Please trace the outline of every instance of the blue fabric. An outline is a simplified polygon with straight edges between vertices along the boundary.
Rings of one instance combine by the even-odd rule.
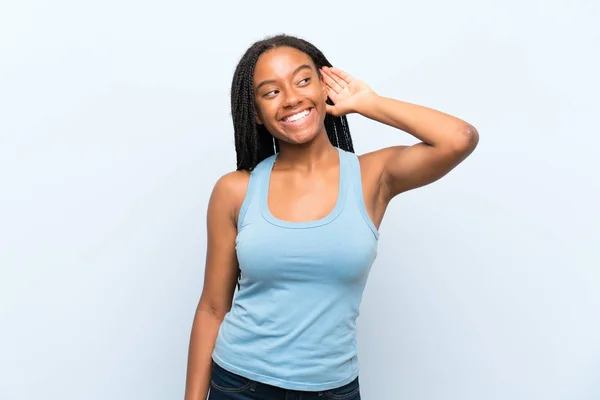
[[[307,222],[292,222],[280,220],[271,214],[267,205],[270,176],[277,154],[262,161],[251,173],[246,197],[240,211],[236,249],[242,276],[232,307],[220,326],[212,358],[220,367],[251,380],[286,389],[304,391],[322,391],[342,386],[355,380],[358,376],[356,321],[366,281],[377,252],[378,232],[368,216],[363,199],[359,160],[355,154],[339,149],[340,175],[337,203],[331,213],[319,220]]]

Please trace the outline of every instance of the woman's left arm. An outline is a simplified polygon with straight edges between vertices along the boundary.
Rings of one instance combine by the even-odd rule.
[[[421,142],[410,146],[393,146],[373,152],[369,158],[377,164],[381,193],[387,202],[400,193],[432,183],[447,174],[471,154],[478,144],[479,134],[473,126],[463,120],[433,109],[381,96],[371,93],[356,103],[356,112],[366,117],[404,131],[418,138]]]
[[[335,116],[356,113],[404,131],[414,136],[422,142],[409,146],[394,146],[375,151],[361,156],[369,163],[370,176],[376,177],[380,199],[386,203],[400,193],[432,183],[448,173],[470,155],[478,144],[479,134],[471,124],[445,113],[422,106],[380,96],[362,81],[335,67],[323,67],[322,76],[329,98],[333,101],[334,105],[327,105],[327,112]]]

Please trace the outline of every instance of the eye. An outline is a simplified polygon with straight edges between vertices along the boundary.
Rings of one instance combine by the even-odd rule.
[[[310,82],[311,78],[309,76],[308,78],[302,79],[299,83],[299,84],[304,85],[308,84]]]
[[[264,94],[263,97],[272,97],[278,93],[279,93],[279,90],[274,90],[270,91]]]

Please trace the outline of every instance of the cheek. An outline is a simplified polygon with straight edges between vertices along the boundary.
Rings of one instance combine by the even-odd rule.
[[[265,103],[259,105],[255,104],[255,109],[260,120],[260,124],[264,126],[268,130],[271,135],[276,136],[272,133],[278,131],[278,122],[276,117],[277,113],[277,106],[273,104],[276,102],[269,102],[269,104],[263,104]]]
[[[324,86],[319,85],[314,91],[312,97],[317,103],[325,103],[328,97],[327,92]]]
[[[269,103],[258,101],[256,102],[255,103],[255,109],[260,118],[264,121],[273,118],[276,108],[272,103],[274,102],[267,102]]]
[[[257,103],[255,103],[254,106],[256,118],[256,122],[259,124],[263,125],[265,124],[265,120],[269,118],[265,112],[264,107]]]

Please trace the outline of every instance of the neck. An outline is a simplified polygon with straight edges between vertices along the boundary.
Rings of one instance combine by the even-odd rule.
[[[278,167],[308,170],[312,170],[324,163],[337,159],[337,149],[331,143],[325,131],[318,135],[310,142],[302,144],[292,144],[280,142],[279,147],[279,153],[276,160]]]

